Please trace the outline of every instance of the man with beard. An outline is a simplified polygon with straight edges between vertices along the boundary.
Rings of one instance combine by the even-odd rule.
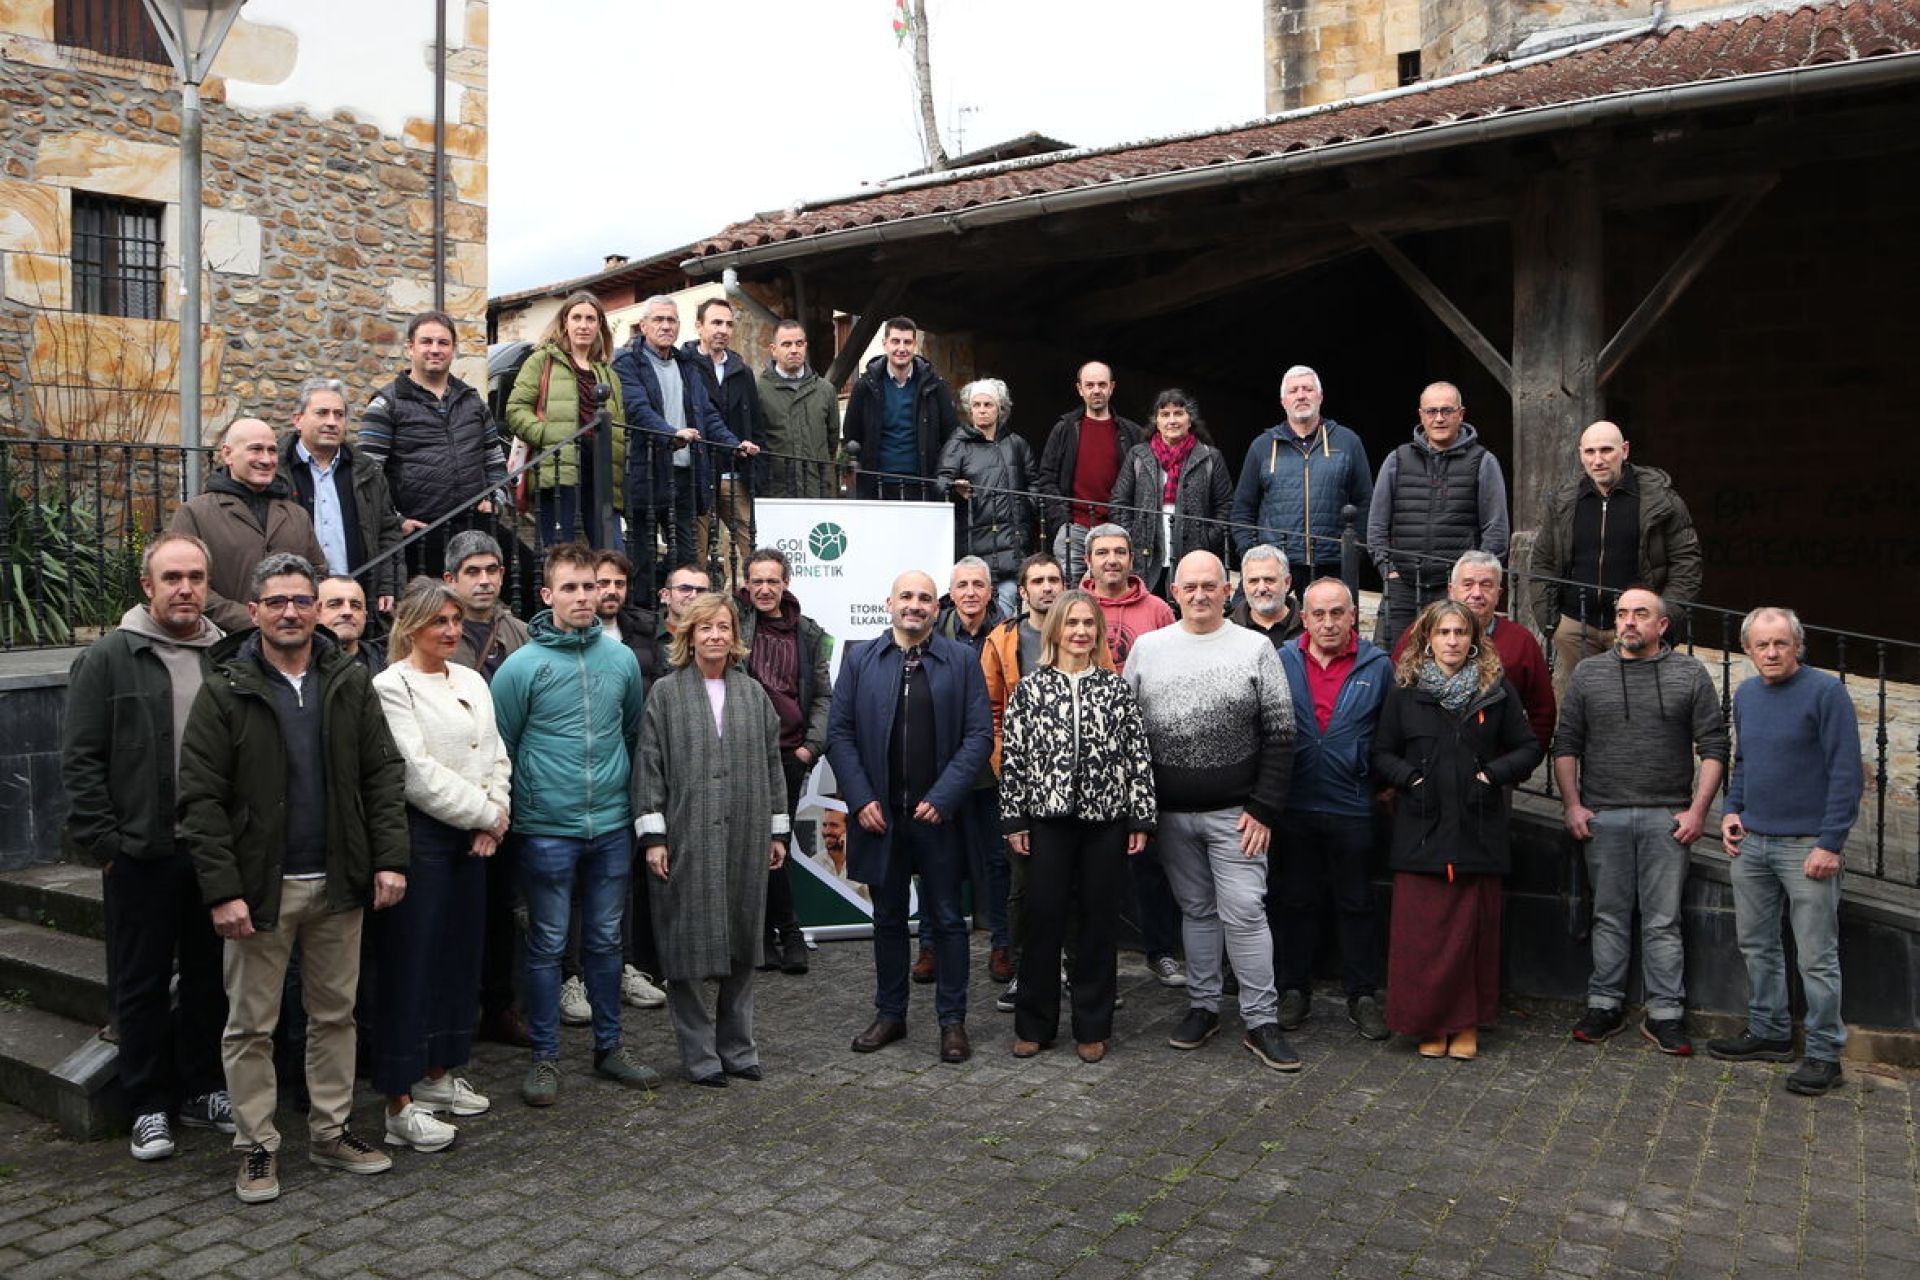
[[[659,641],[661,623],[655,613],[630,598],[632,563],[623,553],[604,549],[600,554],[596,568],[597,601],[596,612],[605,634],[631,649],[644,674],[651,679],[664,659]]]
[[[1167,602],[1152,594],[1141,577],[1133,572],[1133,548],[1131,535],[1119,524],[1109,523],[1092,527],[1087,534],[1088,577],[1080,583],[1081,588],[1093,594],[1105,617],[1111,657],[1116,669],[1123,668],[1133,643],[1143,635],[1174,623],[1174,614]]]
[[[1248,549],[1242,556],[1240,585],[1243,599],[1230,613],[1230,621],[1266,636],[1278,652],[1302,633],[1303,626],[1298,603],[1290,593],[1290,567],[1285,554],[1269,544],[1260,544]]]
[[[1355,506],[1355,528],[1366,530],[1374,479],[1362,441],[1354,431],[1321,414],[1323,387],[1315,370],[1296,365],[1285,372],[1279,392],[1285,420],[1258,435],[1250,445],[1241,472],[1232,513],[1235,546],[1241,550],[1261,541],[1278,546],[1295,566],[1305,564],[1304,581],[1339,572],[1339,541],[1346,523],[1344,507]]]

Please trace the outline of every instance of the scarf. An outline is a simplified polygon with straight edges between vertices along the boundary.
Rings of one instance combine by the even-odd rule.
[[[1166,476],[1166,482],[1162,499],[1163,505],[1174,505],[1177,501],[1179,475],[1183,466],[1193,451],[1197,442],[1196,438],[1190,430],[1177,444],[1170,444],[1156,431],[1151,438],[1150,443],[1153,454]]]
[[[1430,659],[1421,666],[1416,682],[1419,689],[1433,695],[1448,712],[1457,716],[1462,713],[1477,691],[1477,666],[1469,661],[1451,676],[1445,675],[1437,663]]]

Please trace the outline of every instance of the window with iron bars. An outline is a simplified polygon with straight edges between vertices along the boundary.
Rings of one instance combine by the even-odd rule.
[[[163,257],[162,204],[122,199],[75,191],[72,200],[73,229],[72,242],[73,306],[79,312],[147,319],[162,319]]]
[[[55,43],[114,58],[170,65],[170,58],[141,0],[54,0]]]

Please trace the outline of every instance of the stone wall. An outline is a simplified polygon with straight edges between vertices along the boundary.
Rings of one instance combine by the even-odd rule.
[[[113,59],[51,43],[51,0],[15,0],[0,11],[0,435],[177,441],[180,98],[171,69]],[[203,428],[207,433],[243,409],[277,421],[288,416],[292,389],[309,376],[340,376],[363,398],[397,368],[406,318],[433,303],[432,118],[409,120],[397,136],[342,109],[323,116],[296,109],[265,111],[234,107],[217,75],[204,88]],[[449,58],[448,77],[460,90],[458,114],[447,119],[446,305],[462,326],[462,376],[484,375],[487,0],[464,0],[464,27]],[[72,197],[76,190],[164,203],[165,314],[156,321],[115,320],[71,311]],[[279,75],[300,57],[295,34],[242,23],[235,31],[235,75]]]

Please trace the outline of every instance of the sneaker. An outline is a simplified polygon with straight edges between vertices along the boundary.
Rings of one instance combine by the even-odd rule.
[[[594,1070],[596,1074],[630,1088],[653,1089],[663,1082],[659,1072],[634,1060],[624,1046],[617,1046],[613,1049],[595,1053]]]
[[[1295,1030],[1310,1017],[1311,1009],[1310,997],[1306,992],[1298,989],[1287,989],[1280,997],[1277,1010],[1278,1025],[1285,1031]]]
[[[316,1143],[310,1148],[309,1161],[317,1166],[351,1173],[368,1175],[386,1172],[392,1167],[391,1158],[366,1142],[348,1128],[343,1128],[337,1137],[328,1142]]]
[[[1187,984],[1187,977],[1179,961],[1171,955],[1162,955],[1149,959],[1147,968],[1160,985],[1171,988],[1184,988]]]
[[[1661,1052],[1675,1056],[1690,1056],[1693,1051],[1686,1029],[1684,1018],[1660,1019],[1648,1018],[1642,1021],[1641,1035]]]
[[[556,1062],[549,1060],[536,1060],[531,1065],[521,1087],[521,1096],[527,1105],[537,1107],[547,1107],[556,1103],[559,1090],[559,1074]]]
[[[1736,1038],[1717,1038],[1707,1041],[1707,1053],[1715,1059],[1735,1061],[1762,1061],[1789,1062],[1795,1059],[1791,1037],[1776,1040],[1757,1037],[1749,1029]]]
[[[1608,1009],[1590,1006],[1572,1031],[1572,1037],[1575,1041],[1592,1044],[1602,1043],[1620,1032],[1624,1027],[1624,1016],[1620,1009]]]
[[[1371,1041],[1383,1041],[1389,1038],[1389,1030],[1385,1022],[1383,1009],[1377,997],[1370,994],[1358,996],[1348,1002],[1348,1018],[1362,1037]]]
[[[164,1159],[175,1154],[176,1149],[168,1116],[164,1110],[137,1115],[132,1125],[130,1152],[135,1160],[150,1161]]]
[[[1190,1007],[1186,1015],[1169,1038],[1169,1046],[1182,1050],[1198,1049],[1217,1032],[1220,1019],[1217,1013],[1198,1007]]]
[[[796,925],[782,931],[782,936],[779,950],[780,970],[788,975],[805,975],[809,970],[809,946],[803,930]]]
[[[230,1096],[226,1090],[217,1090],[189,1099],[181,1108],[179,1118],[183,1127],[215,1130],[229,1135],[236,1132]]]
[[[1301,1070],[1301,1060],[1285,1038],[1277,1024],[1268,1023],[1249,1029],[1243,1039],[1243,1046],[1266,1066],[1277,1071],[1292,1072]]]
[[[1009,1013],[1014,1012],[1018,994],[1019,980],[1016,974],[996,998],[995,1005],[996,1010],[1003,1013]]]
[[[485,1114],[490,1108],[490,1099],[474,1090],[466,1080],[456,1077],[450,1071],[437,1080],[421,1079],[410,1090],[412,1101],[436,1113],[449,1113],[458,1117],[467,1117]]]
[[[255,1144],[244,1155],[235,1182],[235,1194],[242,1203],[261,1203],[277,1199],[281,1191],[277,1176],[277,1158],[274,1152],[259,1144]]]
[[[409,1146],[418,1152],[427,1153],[439,1151],[451,1145],[457,1135],[457,1129],[452,1125],[436,1118],[428,1106],[418,1101],[408,1103],[398,1114],[389,1113],[385,1117],[385,1143],[390,1146]]]
[[[592,1010],[587,997],[583,981],[578,975],[566,979],[561,986],[559,997],[559,1008],[560,1020],[564,1025],[579,1026],[591,1024]]]
[[[1843,1085],[1844,1081],[1840,1063],[1834,1060],[1806,1057],[1787,1080],[1785,1086],[1788,1091],[1805,1096],[1819,1096]]]
[[[650,975],[627,964],[623,969],[621,980],[622,997],[625,1003],[636,1008],[650,1009],[662,1007],[666,1002],[666,993],[655,983]]]

